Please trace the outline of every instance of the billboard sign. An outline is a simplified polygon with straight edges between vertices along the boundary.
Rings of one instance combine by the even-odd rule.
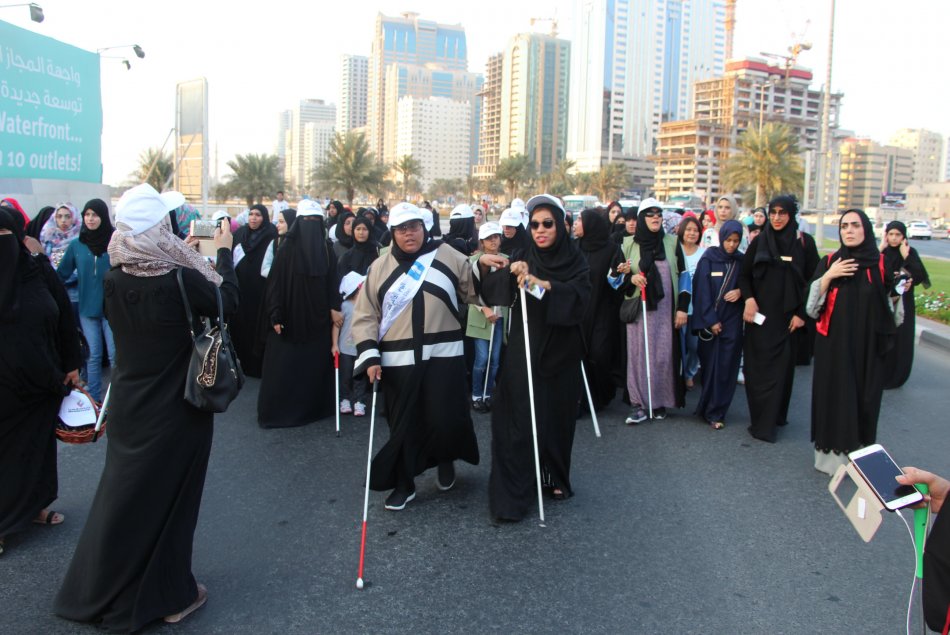
[[[0,178],[57,179],[100,183],[102,174],[101,156],[102,111],[101,101],[99,55],[0,21]]]
[[[881,209],[902,210],[906,209],[906,201],[907,195],[903,193],[884,193],[881,197]]]
[[[181,192],[191,202],[201,201],[203,207],[207,205],[208,171],[208,147],[207,138],[208,116],[208,85],[205,77],[190,81],[177,84],[176,117],[177,140],[175,154],[176,165],[174,189]]]

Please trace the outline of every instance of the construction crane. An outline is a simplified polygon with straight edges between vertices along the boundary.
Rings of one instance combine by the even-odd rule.
[[[784,62],[785,76],[785,83],[788,84],[791,68],[795,65],[800,54],[812,48],[812,43],[804,39],[804,37],[810,25],[810,19],[806,23],[804,31],[800,34],[792,34],[792,39],[794,43],[787,48],[789,54],[785,55],[765,52],[759,52],[762,56],[773,59],[781,60]]]
[[[550,33],[551,37],[557,37],[558,31],[558,22],[557,18],[538,17],[534,17],[530,19],[530,24],[533,28],[537,22],[546,22],[550,23]]]

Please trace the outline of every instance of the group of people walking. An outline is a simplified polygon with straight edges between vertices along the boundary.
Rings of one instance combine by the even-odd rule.
[[[718,199],[714,214],[671,220],[654,198],[627,210],[615,203],[570,217],[557,197],[541,194],[504,210],[497,222],[486,222],[466,203],[453,208],[443,237],[433,210],[406,203],[350,211],[338,202],[299,201],[298,207],[254,205],[232,237],[230,217],[220,219],[213,238],[213,262],[199,254],[199,240],[185,231],[192,213],[180,195],[140,185],[122,195],[113,221],[106,203],[94,198],[80,213],[68,202],[42,212],[33,226],[11,198],[0,204],[0,319],[15,344],[0,349],[0,394],[8,404],[0,428],[0,540],[34,522],[63,522],[48,506],[56,499],[55,421],[60,402],[82,375],[94,400],[103,399],[102,366],[112,365],[106,463],[91,511],[55,605],[59,616],[131,632],[155,620],[179,621],[204,603],[208,591],[191,574],[191,548],[211,445],[212,417],[181,399],[192,343],[184,302],[198,316],[216,316],[219,297],[245,374],[260,378],[256,420],[264,429],[303,425],[340,413],[366,416],[370,391],[380,391],[390,436],[371,462],[370,488],[388,492],[385,508],[400,511],[416,497],[416,478],[433,467],[441,491],[454,487],[456,461],[478,464],[480,457],[471,411],[491,413],[490,511],[500,521],[519,521],[531,512],[538,485],[554,501],[572,497],[571,459],[576,419],[587,409],[602,410],[619,396],[630,404],[627,424],[663,419],[684,406],[686,390],[700,390],[695,414],[715,430],[724,427],[743,369],[752,437],[773,443],[786,423],[799,346],[815,351],[811,427],[817,469],[831,473],[850,451],[874,442],[883,389],[906,382],[913,356],[913,286],[929,281],[901,223],[888,225],[884,244],[876,244],[869,218],[858,209],[840,216],[840,249],[821,259],[812,238],[798,229],[796,199],[777,195],[753,228],[737,221],[738,207],[731,195]],[[334,395],[334,365],[342,370],[340,399]]]

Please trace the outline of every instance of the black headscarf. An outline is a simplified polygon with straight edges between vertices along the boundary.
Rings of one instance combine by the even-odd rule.
[[[665,232],[661,223],[658,231],[654,232],[647,227],[646,220],[646,212],[660,209],[658,207],[651,207],[638,212],[634,241],[640,246],[640,258],[636,268],[646,277],[647,283],[646,290],[647,310],[656,310],[659,303],[665,296],[661,278],[655,266],[655,261],[666,260],[666,255],[664,242]]]
[[[282,251],[289,251],[288,256],[292,258],[294,274],[313,277],[326,276],[329,268],[329,253],[324,225],[324,219],[319,216],[298,217],[292,227],[288,230]]]
[[[529,239],[525,257],[531,274],[543,280],[563,282],[570,280],[588,270],[588,264],[581,254],[575,242],[570,239],[565,224],[565,216],[563,211],[555,206],[539,205],[532,210],[530,214],[531,218],[542,209],[550,212],[555,222],[556,236],[554,243],[546,248],[539,248],[533,239]]]
[[[338,242],[349,250],[353,246],[354,242],[352,235],[346,235],[344,226],[347,218],[355,217],[354,213],[347,211],[343,211],[338,215],[334,231]]]
[[[338,224],[342,220],[342,216],[346,210],[341,202],[337,200],[332,200],[327,207],[327,211],[326,226],[328,229]],[[336,211],[336,214],[330,216],[329,210],[332,206]]]
[[[22,283],[40,274],[40,268],[23,244],[25,234],[22,218],[16,210],[0,206],[0,229],[10,230],[12,234],[0,235],[0,322],[8,323],[17,321],[20,312],[19,291]]]
[[[805,257],[804,248],[798,234],[798,224],[797,220],[798,204],[794,196],[788,195],[780,195],[773,198],[767,206],[770,213],[776,206],[781,206],[789,215],[788,223],[779,232],[774,229],[771,220],[767,220],[763,232],[756,240],[758,244],[753,262],[753,277],[763,279],[769,266],[779,267],[784,273],[783,308],[784,312],[791,312],[802,304],[806,282],[804,276]]]
[[[372,228],[368,219],[358,216],[354,221],[352,226],[354,231],[352,248],[341,257],[338,268],[338,274],[341,279],[349,272],[355,271],[361,275],[366,275],[370,264],[379,256],[379,246],[372,238]],[[368,231],[367,240],[362,242],[357,241],[355,237],[355,229],[362,224]]]
[[[870,220],[863,210],[857,209],[850,209],[841,214],[841,220],[848,214],[854,213],[858,215],[864,230],[864,241],[856,247],[846,247],[842,240],[837,255],[842,259],[854,259],[860,268],[879,268],[881,254],[878,250],[873,232],[873,226]],[[841,234],[839,225],[839,240],[841,240]]]
[[[419,250],[411,254],[408,254],[401,250],[395,238],[392,240],[390,252],[402,266],[401,270],[407,270],[417,258],[426,253],[436,250],[442,243],[442,241],[431,240],[429,231],[423,223],[423,230],[424,234],[423,243]]]
[[[30,236],[39,240],[40,234],[43,227],[55,211],[55,208],[51,206],[47,206],[42,208],[36,216],[28,224],[26,228],[26,235]]]
[[[730,220],[723,223],[719,230],[719,246],[707,248],[702,257],[714,262],[723,264],[740,263],[745,256],[737,249],[731,254],[727,253],[724,247],[725,241],[733,234],[738,234],[741,241],[743,230],[742,224],[738,221],[734,220]]]
[[[595,252],[601,249],[610,242],[610,224],[605,214],[596,209],[586,209],[581,213],[580,218],[583,228],[583,235],[578,241],[580,249],[585,252]]]
[[[929,288],[931,284],[928,274],[916,251],[912,247],[906,259],[902,255],[900,247],[891,247],[889,243],[883,249],[885,269],[892,276],[898,273],[903,269],[913,269],[914,284],[923,284],[925,288]],[[895,220],[887,224],[885,228],[885,235],[892,230],[898,230],[906,240],[907,231],[905,224]]]
[[[504,235],[505,226],[502,227],[503,230],[501,242],[499,249],[500,253],[511,255],[517,251],[523,251],[527,249],[527,243],[530,240],[524,227],[519,223],[515,228],[515,235],[509,238]]]
[[[110,217],[107,203],[95,197],[86,203],[81,214],[82,224],[78,240],[87,246],[94,256],[101,256],[107,249],[114,230]],[[86,210],[92,210],[100,219],[100,226],[95,230],[91,230],[86,226],[84,218]]]
[[[279,248],[284,241],[286,236],[294,225],[297,213],[296,208],[288,208],[278,213],[282,215],[287,226],[287,231],[284,236],[278,235],[275,239],[275,248]]]
[[[380,221],[377,209],[371,208],[361,208],[359,215],[370,220],[372,224],[371,233],[372,238],[375,242],[379,243],[383,234],[387,231],[387,227]]]
[[[255,250],[259,245],[268,245],[277,235],[276,227],[271,223],[267,208],[261,204],[255,204],[249,210],[256,210],[261,213],[263,219],[261,224],[256,230],[252,230],[248,224],[245,224],[236,231],[233,239],[235,244],[240,244],[244,250],[245,254],[249,254]]]

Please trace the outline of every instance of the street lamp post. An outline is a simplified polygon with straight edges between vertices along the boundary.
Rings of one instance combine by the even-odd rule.
[[[127,58],[120,56],[101,55],[103,51],[105,51],[123,48],[131,48],[138,59],[144,59],[145,55],[144,50],[138,44],[127,44],[125,45],[118,45],[98,48],[96,52],[100,55],[100,58],[119,59],[125,65],[127,70],[131,70],[131,64]]]
[[[826,174],[830,166],[830,109],[834,30],[835,8],[836,0],[831,0],[830,6],[831,10],[829,32],[826,79],[823,93],[822,130],[820,146],[820,153],[818,158],[817,193],[818,208],[815,238],[819,247],[823,245],[824,231],[824,215],[830,204],[830,175]]]
[[[15,4],[0,5],[0,8],[7,8],[23,6],[28,6],[30,9],[30,14],[31,20],[37,23],[42,23],[45,18],[42,8],[37,3],[19,3]]]

